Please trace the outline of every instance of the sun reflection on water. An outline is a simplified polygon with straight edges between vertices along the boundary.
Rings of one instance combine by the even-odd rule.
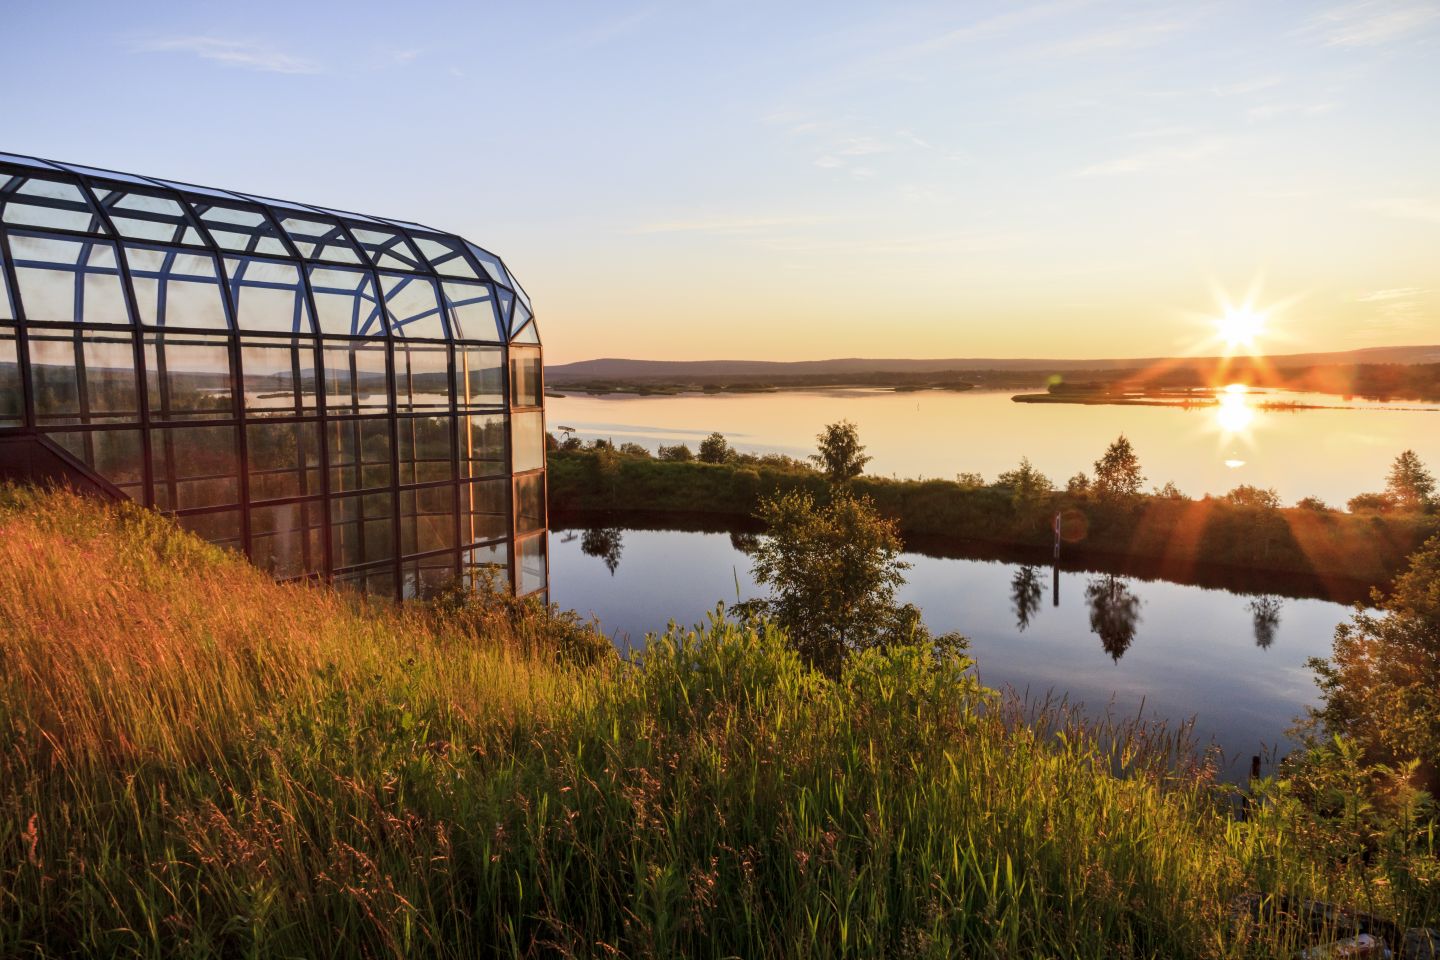
[[[1255,420],[1256,413],[1247,386],[1239,383],[1228,384],[1219,395],[1219,401],[1216,413],[1216,421],[1223,434],[1230,435],[1246,433]]]

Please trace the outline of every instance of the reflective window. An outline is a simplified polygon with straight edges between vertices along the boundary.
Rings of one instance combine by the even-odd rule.
[[[455,579],[455,564],[453,553],[405,561],[402,566],[402,599],[430,599],[437,595]]]
[[[535,348],[512,347],[510,351],[511,403],[517,407],[540,406],[543,402],[542,370],[539,350]]]
[[[368,227],[351,227],[351,233],[372,262],[379,267],[413,271],[423,269],[421,259],[415,250],[403,236],[397,233],[381,229],[378,224]]]
[[[504,405],[503,364],[502,348],[458,343],[455,347],[455,397],[457,406],[462,409],[470,409],[482,407],[500,407]]]
[[[517,542],[518,578],[518,593],[522,596],[545,588],[547,584],[547,534],[541,533]]]
[[[172,420],[210,418],[230,418],[235,415],[229,339],[223,336],[166,332],[147,332],[143,338],[149,411],[152,420]]]
[[[491,279],[509,288],[511,282],[499,259],[493,255],[473,244],[467,243],[466,245],[472,257],[480,263]]]
[[[0,221],[8,225],[63,229],[81,232],[103,234],[107,231],[82,190],[76,185],[62,180],[0,172]]]
[[[495,303],[488,285],[446,281],[441,284],[452,329],[457,339],[495,341],[509,339],[501,335]]]
[[[237,510],[229,510],[178,516],[177,521],[180,526],[211,543],[232,550],[241,551],[243,547],[241,530],[242,520],[241,512]]]
[[[516,413],[512,415],[513,469],[516,473],[543,468],[545,463],[544,435],[542,413],[538,412]]]
[[[246,338],[241,340],[242,389],[247,416],[270,416],[301,415],[314,412],[316,405],[315,344],[312,340],[301,338]]]
[[[21,304],[27,319],[32,322],[84,322],[92,324],[130,324],[130,318],[121,283],[115,249],[107,242],[11,233],[10,239]]]
[[[388,351],[385,342],[351,341],[325,341],[322,352],[323,372],[327,410],[332,413],[379,411],[390,409],[387,364]]]
[[[402,554],[407,556],[456,547],[455,487],[449,485],[399,491]]]
[[[382,273],[381,280],[393,335],[410,339],[446,339],[447,335],[434,283],[428,279],[410,276],[398,277]]]
[[[239,502],[239,494],[236,431],[233,426],[186,426],[153,429],[151,436],[151,462],[155,505],[162,510],[180,510],[217,506]]]
[[[210,255],[167,249],[126,246],[125,253],[141,321],[145,325],[215,329],[228,329],[223,296],[214,259]]]
[[[520,331],[522,327],[532,319],[532,315],[530,311],[523,302],[516,301],[513,311],[513,316],[511,326],[511,332],[512,336]]]
[[[466,257],[459,244],[447,238],[426,236],[417,236],[415,240],[418,248],[438,275],[445,277],[452,277],[464,279],[483,279]]]
[[[396,341],[394,348],[397,408],[401,410],[448,410],[451,402],[450,391],[449,351],[446,344]]]
[[[451,417],[402,417],[397,420],[399,484],[429,483],[452,479],[452,468],[454,425]]]
[[[511,484],[505,478],[462,484],[460,489],[461,509],[461,543],[468,544],[510,537],[510,524]]]
[[[10,295],[3,249],[0,249],[0,320],[15,320],[18,314],[14,306]]]
[[[323,260],[351,264],[363,264],[363,260],[338,223],[306,212],[297,212],[282,209],[278,211],[281,228],[286,232],[303,258],[313,260]]]
[[[20,424],[24,418],[23,399],[23,386],[20,373],[16,333],[15,328],[0,326],[0,426],[15,426]]]
[[[260,501],[317,495],[321,493],[319,427],[316,422],[286,423],[262,422],[248,424],[246,428],[247,452],[249,464],[249,495],[252,501]]]
[[[236,323],[241,330],[292,333],[313,333],[313,327],[300,268],[295,263],[246,257],[225,259],[224,264],[236,313]]]
[[[508,472],[506,452],[506,424],[504,415],[494,414],[490,415],[462,416],[457,418],[460,468],[461,479],[502,476]]]
[[[511,342],[515,344],[539,344],[540,341],[536,324],[533,320],[521,329],[513,338]]]
[[[326,444],[329,459],[330,487],[332,493],[389,486],[392,482],[391,425],[389,418],[363,418],[329,421],[325,424]]]
[[[515,478],[514,483],[515,495],[514,499],[517,534],[530,533],[544,528],[546,521],[545,479],[543,474],[533,474]]]
[[[48,438],[64,448],[72,455],[135,501],[144,501],[144,456],[141,432],[136,429],[48,432]]]
[[[461,551],[462,582],[467,588],[509,594],[511,590],[509,571],[509,541],[468,548]]]
[[[180,243],[192,245],[205,245],[199,232],[192,224],[186,211],[178,199],[164,195],[152,190],[136,190],[130,187],[95,184],[91,186],[95,196],[117,233],[123,237],[160,243]]]
[[[335,575],[334,584],[340,588],[354,590],[372,597],[393,599],[396,595],[396,581],[394,569],[388,565],[358,570],[348,571]]]
[[[324,549],[323,542],[325,523],[322,503],[316,500],[253,508],[251,512],[251,556],[255,564],[281,580],[324,571]]]
[[[312,267],[309,272],[321,333],[344,336],[382,337],[385,333],[384,321],[371,274],[361,271]]]
[[[393,495],[386,491],[382,493],[332,498],[330,506],[330,526],[332,561],[337,567],[380,561],[395,557]]]
[[[139,420],[139,405],[133,339],[130,333],[88,331],[82,339],[79,331],[31,329],[28,338],[28,352],[37,425],[98,423]]]
[[[275,225],[261,211],[210,203],[195,203],[192,208],[203,222],[216,245],[223,250],[239,253],[267,256],[291,256]]]

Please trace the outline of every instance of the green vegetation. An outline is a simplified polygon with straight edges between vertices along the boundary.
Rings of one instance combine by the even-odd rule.
[[[865,465],[873,458],[863,454],[864,446],[860,443],[856,426],[847,420],[826,426],[817,437],[820,451],[809,459],[820,468],[831,483],[840,484],[846,483],[862,474]]]
[[[1404,925],[1436,917],[1435,863],[1435,835],[1415,837],[1404,858],[1332,855],[1349,824],[1297,819],[1288,786],[1271,784],[1242,821],[1203,763],[1177,761],[1175,740],[1141,729],[1089,729],[1055,710],[1030,715],[979,687],[961,656],[920,645],[860,652],[834,678],[807,668],[774,627],[716,622],[655,640],[636,664],[619,664],[581,623],[531,605],[451,595],[431,606],[375,607],[319,587],[277,585],[242,561],[133,506],[104,508],[71,496],[0,493],[0,878],[0,956],[729,956],[1286,957],[1307,938],[1278,898],[1317,898],[1378,912]],[[723,471],[706,464],[663,464],[664,469]]]
[[[1094,463],[1094,475],[1093,492],[1103,500],[1132,499],[1140,493],[1145,478],[1141,473],[1139,459],[1128,439],[1122,434],[1110,445],[1100,459]]]

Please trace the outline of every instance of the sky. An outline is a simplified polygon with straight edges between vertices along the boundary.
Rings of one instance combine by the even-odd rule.
[[[1066,0],[1003,3],[691,2],[659,3],[298,2],[178,3],[0,0],[6,54],[0,62],[0,149],[407,219],[461,234],[501,255],[532,297],[549,363],[593,358],[1120,357],[1215,352],[1213,316],[1247,300],[1267,318],[1259,348],[1278,353],[1440,342],[1440,0],[1317,2]]]

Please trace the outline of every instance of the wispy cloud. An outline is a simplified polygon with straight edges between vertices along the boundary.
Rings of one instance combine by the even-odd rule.
[[[1287,116],[1314,117],[1326,114],[1335,109],[1337,105],[1332,102],[1319,102],[1317,103],[1273,103],[1257,105],[1246,110],[1246,117],[1253,121],[1260,121]]]
[[[1043,47],[1039,52],[1047,56],[1082,56],[1091,54],[1143,48],[1154,45],[1173,35],[1187,30],[1192,24],[1187,20],[1152,20],[1142,22],[1125,24],[1111,28],[1078,35]]]
[[[1429,292],[1426,288],[1404,287],[1377,290],[1367,293],[1356,298],[1357,302],[1367,303],[1384,302],[1406,299],[1412,299]]]
[[[171,52],[186,53],[202,59],[230,66],[264,72],[287,74],[316,74],[324,72],[322,66],[315,61],[286,53],[266,44],[207,36],[180,36],[164,38],[157,38],[137,43],[132,48],[137,52]]]
[[[1392,217],[1440,224],[1440,200],[1409,197],[1391,197],[1372,200],[1361,204],[1362,209]]]
[[[1428,326],[1426,322],[1427,312],[1424,299],[1429,290],[1416,287],[1405,287],[1376,290],[1357,297],[1356,301],[1370,305],[1371,312],[1364,320],[1365,327],[1373,332],[1384,331],[1398,333],[1421,329]]]
[[[1430,1],[1397,3],[1392,0],[1365,0],[1329,10],[1315,17],[1307,27],[1307,31],[1327,46],[1350,47],[1378,46],[1409,37],[1426,29],[1440,21],[1440,5]]]
[[[1227,145],[1227,141],[1219,137],[1210,137],[1187,143],[1141,150],[1089,165],[1075,172],[1074,176],[1083,178],[1096,177],[1119,176],[1152,171],[1161,171],[1189,165],[1222,152]]]
[[[632,234],[699,233],[726,235],[754,234],[779,229],[813,225],[830,221],[829,217],[805,215],[785,216],[711,217],[656,222],[637,226],[626,232]]]

